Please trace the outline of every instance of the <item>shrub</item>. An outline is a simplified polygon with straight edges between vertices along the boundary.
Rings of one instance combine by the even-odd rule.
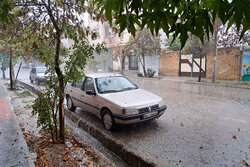
[[[138,78],[139,77],[143,77],[143,74],[141,73],[137,73]]]
[[[148,67],[146,76],[150,78],[152,78],[154,75],[156,71],[153,70],[149,68]]]

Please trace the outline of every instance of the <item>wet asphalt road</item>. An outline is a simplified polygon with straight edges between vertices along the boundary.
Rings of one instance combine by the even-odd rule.
[[[155,162],[164,167],[187,166],[204,166],[209,167],[218,166],[225,166],[234,167],[243,166],[240,160],[244,160],[250,164],[250,138],[250,89],[244,89],[205,85],[191,84],[163,79],[141,79],[131,78],[132,81],[142,88],[159,95],[164,99],[168,107],[166,113],[158,119],[150,123],[145,123],[137,125],[125,126],[120,126],[115,132],[103,131],[114,138],[124,143],[128,148],[140,153],[143,157],[151,159]],[[101,122],[94,116],[79,109],[75,112],[96,126],[102,128]]]

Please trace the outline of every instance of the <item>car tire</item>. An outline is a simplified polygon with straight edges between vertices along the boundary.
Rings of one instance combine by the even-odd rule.
[[[40,82],[37,78],[36,82],[37,80],[37,85],[40,85]]]
[[[30,77],[30,82],[33,83],[33,81]]]
[[[103,109],[102,112],[102,118],[101,116],[102,120],[102,123],[105,129],[108,130],[113,131],[115,128],[115,122],[111,112],[107,109]]]
[[[76,107],[74,105],[72,100],[70,96],[69,95],[66,97],[67,107],[70,111],[75,111]]]

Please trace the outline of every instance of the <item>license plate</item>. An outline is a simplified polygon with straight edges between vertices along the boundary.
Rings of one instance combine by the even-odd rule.
[[[149,118],[153,116],[157,115],[158,112],[157,111],[153,111],[153,112],[148,113],[143,116],[144,119]]]

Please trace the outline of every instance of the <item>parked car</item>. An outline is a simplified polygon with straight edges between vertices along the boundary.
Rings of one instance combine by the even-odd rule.
[[[30,82],[33,83],[34,81],[39,85],[41,83],[43,83],[48,80],[48,78],[45,73],[47,69],[46,67],[36,67],[32,69],[30,73],[30,77],[28,78],[30,78]]]
[[[121,75],[115,74],[103,74],[97,73],[95,74],[90,74],[85,77],[79,82],[73,83],[66,86],[65,92],[67,104],[67,108],[72,111],[79,107],[86,111],[90,112],[94,114],[101,119],[103,125],[105,129],[110,130],[114,128],[116,124],[131,124],[150,120],[158,118],[164,113],[167,107],[162,98],[154,94],[139,88],[133,83],[125,77]]]

